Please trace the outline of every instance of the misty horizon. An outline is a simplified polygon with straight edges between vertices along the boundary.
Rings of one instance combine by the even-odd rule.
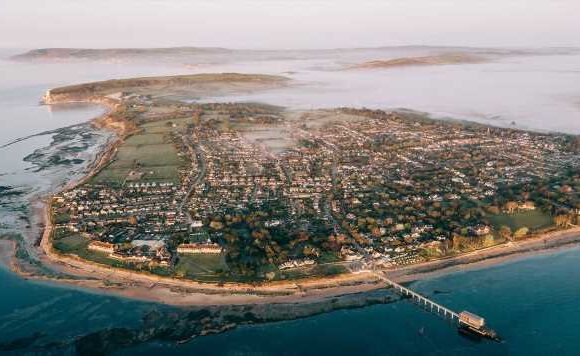
[[[573,0],[550,1],[546,0],[470,1],[439,0],[381,1],[369,0],[357,2],[320,0],[312,1],[294,0],[290,1],[232,0],[186,2],[181,0],[163,1],[140,1],[130,0],[119,2],[107,0],[98,2],[61,0],[52,1],[49,6],[37,0],[12,1],[2,0],[0,6],[0,48],[158,48],[190,46],[195,47],[219,47],[239,49],[327,49],[433,45],[437,46],[470,47],[580,47],[580,40],[577,35],[580,30],[576,15],[580,10],[580,3]]]
[[[297,51],[307,52],[324,51],[359,50],[401,49],[419,48],[430,49],[450,49],[467,50],[471,49],[484,50],[527,50],[532,51],[536,50],[557,49],[573,49],[571,50],[580,49],[580,44],[576,45],[569,45],[553,46],[549,45],[539,46],[479,46],[444,44],[436,45],[409,44],[401,45],[354,46],[334,47],[287,47],[283,48],[257,47],[210,46],[200,46],[184,44],[185,45],[165,46],[129,46],[107,47],[108,46],[99,47],[0,47],[0,49],[6,51],[22,51],[49,50],[153,50],[186,49],[219,50],[245,51],[266,52],[270,51],[274,52]]]

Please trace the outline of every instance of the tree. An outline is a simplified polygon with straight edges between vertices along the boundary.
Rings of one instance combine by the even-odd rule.
[[[569,225],[572,221],[572,217],[568,214],[562,214],[554,217],[554,223],[559,227],[564,227]]]
[[[211,220],[210,226],[211,228],[216,230],[220,230],[224,227],[222,222],[214,220],[212,222]]]
[[[303,254],[308,257],[313,257],[311,256],[318,257],[320,254],[320,252],[314,247],[308,245],[303,248]]]
[[[518,208],[518,204],[517,203],[513,201],[510,201],[505,204],[505,209],[508,213],[512,213]]]
[[[505,225],[502,225],[499,230],[499,234],[503,239],[510,240],[512,239],[512,232],[511,228]]]
[[[483,241],[483,247],[489,247],[494,245],[495,243],[495,241],[492,234],[487,234],[489,235],[484,236]]]
[[[513,235],[514,239],[518,240],[523,238],[528,234],[529,230],[528,228],[524,226],[516,230]]]

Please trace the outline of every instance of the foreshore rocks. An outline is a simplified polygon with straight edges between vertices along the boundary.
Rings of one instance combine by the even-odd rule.
[[[186,309],[170,312],[165,312],[154,310],[144,316],[140,329],[119,328],[103,330],[79,337],[74,343],[74,349],[79,355],[88,352],[95,355],[105,355],[126,348],[153,341],[159,342],[181,344],[189,342],[198,337],[226,332],[234,329],[241,325],[247,325],[277,322],[304,318],[343,309],[354,309],[373,305],[390,303],[400,299],[382,289],[371,293],[346,295],[341,297],[331,298],[316,302],[304,304],[246,305],[223,307],[215,307],[200,309]]]

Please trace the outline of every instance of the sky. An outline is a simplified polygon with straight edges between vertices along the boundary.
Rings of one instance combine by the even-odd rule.
[[[240,48],[318,48],[367,47],[397,45],[444,45],[508,47],[580,46],[580,0],[0,0],[0,47],[9,48],[86,47],[84,48],[198,46]]]

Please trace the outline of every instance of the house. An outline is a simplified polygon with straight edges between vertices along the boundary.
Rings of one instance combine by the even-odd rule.
[[[485,225],[477,225],[477,226],[469,228],[470,232],[477,236],[483,236],[489,234],[491,230],[489,226]]]
[[[315,265],[317,263],[313,260],[309,259],[304,259],[300,260],[291,260],[283,263],[278,266],[279,270],[309,266]]]
[[[109,254],[113,254],[115,251],[115,245],[110,243],[99,241],[93,241],[89,243],[88,248],[88,249],[92,251],[103,252]]]
[[[203,222],[200,220],[196,220],[192,222],[191,225],[192,228],[196,228],[203,227]]]
[[[222,247],[217,244],[213,243],[206,243],[202,244],[195,243],[191,244],[182,244],[177,247],[177,252],[180,254],[219,254],[223,251]]]
[[[534,202],[530,201],[526,201],[518,206],[519,210],[521,210],[532,211],[536,209]]]

